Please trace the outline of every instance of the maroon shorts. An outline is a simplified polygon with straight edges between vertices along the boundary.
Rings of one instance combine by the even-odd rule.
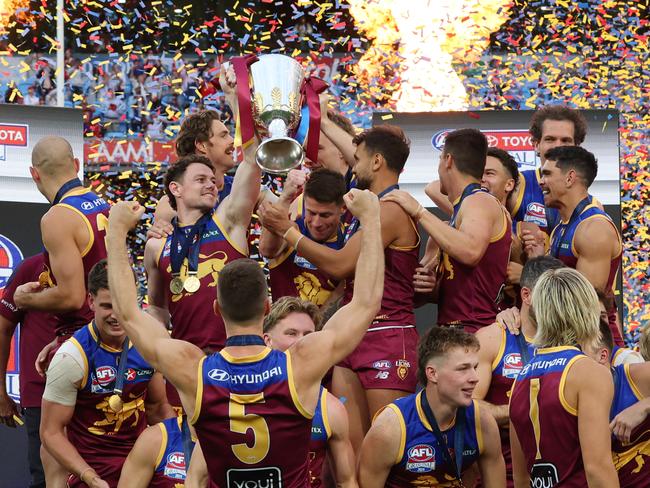
[[[418,333],[415,327],[403,328],[381,329],[367,332],[362,341],[352,353],[337,366],[350,369],[356,373],[364,389],[386,389],[415,392],[417,384],[417,355]]]

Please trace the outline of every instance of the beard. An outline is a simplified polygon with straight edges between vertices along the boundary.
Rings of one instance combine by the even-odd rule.
[[[358,177],[356,179],[356,188],[360,190],[369,190],[372,182],[370,178]]]

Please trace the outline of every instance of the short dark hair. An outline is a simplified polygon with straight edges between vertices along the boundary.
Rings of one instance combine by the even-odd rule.
[[[356,131],[350,119],[346,117],[340,113],[332,109],[328,109],[327,113],[328,119],[332,121],[336,125],[350,135],[354,137],[356,135]]]
[[[461,173],[467,174],[479,180],[482,179],[485,168],[488,144],[485,136],[480,130],[469,128],[465,128],[452,131],[446,135],[443,154],[449,154],[453,157],[455,165]]]
[[[545,158],[548,160],[555,161],[557,166],[564,173],[573,168],[583,181],[584,185],[589,188],[597,176],[598,168],[598,163],[593,153],[579,146],[559,146],[546,151]]]
[[[365,143],[366,150],[372,154],[378,153],[382,155],[386,161],[389,169],[398,174],[401,173],[410,153],[410,141],[406,136],[402,129],[393,125],[379,125],[354,136],[353,140],[353,144],[358,145]]]
[[[181,157],[196,153],[196,142],[206,142],[212,135],[212,120],[221,120],[218,112],[211,110],[204,110],[187,116],[183,121],[175,141],[176,154]]]
[[[88,290],[92,295],[96,296],[101,289],[109,289],[107,266],[107,259],[100,259],[91,269],[88,275]]]
[[[543,273],[549,270],[558,269],[565,267],[564,263],[555,257],[544,255],[546,256],[539,256],[528,260],[523,267],[522,273],[520,277],[520,286],[525,287],[531,290],[533,289],[536,283]]]
[[[314,323],[315,331],[322,329],[322,314],[318,306],[311,302],[292,296],[285,296],[274,302],[269,313],[264,320],[263,330],[265,333],[273,330],[278,323],[292,313],[303,313],[309,316]]]
[[[339,205],[343,205],[343,197],[347,191],[345,179],[340,173],[322,168],[311,172],[305,185],[304,192],[305,196],[313,199],[320,203],[335,203]]]
[[[607,319],[601,317],[599,321],[599,327],[601,338],[600,347],[605,347],[612,353],[614,348],[614,344],[613,335]]]
[[[579,145],[583,143],[587,132],[587,122],[580,112],[563,105],[548,105],[542,107],[535,111],[531,119],[529,131],[532,137],[533,141],[538,142],[542,140],[542,134],[543,124],[545,120],[568,121],[573,122],[574,130],[573,138],[575,144]]]
[[[268,290],[265,275],[259,263],[248,258],[241,258],[226,264],[219,274],[217,285],[217,297],[221,314],[226,320],[238,323],[259,319],[264,315],[266,302],[268,298]]]
[[[426,365],[432,359],[444,355],[452,349],[458,347],[466,349],[473,349],[478,350],[480,347],[479,341],[475,336],[455,327],[442,326],[434,326],[421,337],[418,347],[418,367],[417,376],[420,383],[425,387],[427,383],[426,372]]]
[[[489,147],[487,150],[487,155],[495,158],[499,160],[510,176],[514,181],[514,186],[516,187],[519,181],[519,171],[517,163],[513,156],[508,152],[502,149],[494,147]]]
[[[202,164],[208,167],[214,174],[214,168],[209,159],[203,156],[195,154],[191,154],[181,158],[177,161],[169,166],[164,178],[164,186],[165,194],[168,196],[171,207],[175,210],[177,209],[175,197],[171,192],[169,188],[171,182],[181,182],[188,167],[192,164]]]

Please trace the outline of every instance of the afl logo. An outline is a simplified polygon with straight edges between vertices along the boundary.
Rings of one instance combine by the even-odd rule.
[[[526,213],[524,217],[524,221],[534,223],[542,227],[546,227],[547,223],[546,216],[545,206],[537,202],[531,202],[526,209]]]
[[[419,473],[429,472],[435,470],[435,452],[432,446],[425,444],[419,444],[412,447],[408,451],[408,459],[406,465],[406,469],[409,471]]]
[[[0,233],[0,291],[2,291],[6,286],[13,271],[23,259],[23,255],[21,251],[15,243]]]
[[[115,380],[116,376],[116,372],[115,368],[108,366],[103,366],[96,369],[96,378],[98,383],[103,387],[108,385]]]
[[[167,466],[170,468],[185,469],[185,463],[184,454],[181,452],[173,452],[168,455],[167,460]]]
[[[521,355],[518,353],[512,353],[505,356],[503,362],[503,376],[507,378],[512,379],[516,378],[520,372],[523,366]]]
[[[443,149],[445,141],[447,134],[453,130],[451,129],[443,129],[443,130],[436,132],[432,137],[431,141],[434,148],[440,151]]]

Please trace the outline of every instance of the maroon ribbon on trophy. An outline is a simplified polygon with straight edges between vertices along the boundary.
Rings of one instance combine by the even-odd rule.
[[[309,125],[307,137],[307,144],[305,148],[307,158],[315,162],[318,157],[318,151],[320,132],[320,128],[321,114],[319,96],[329,85],[323,80],[316,77],[306,77],[300,90],[303,94],[304,104],[307,106],[309,115]]]
[[[238,104],[239,108],[238,113],[238,120],[236,126],[236,132],[235,141],[241,140],[242,149],[246,147],[254,140],[255,134],[255,127],[252,112],[251,92],[249,85],[249,66],[258,60],[257,56],[253,54],[235,57],[230,60],[232,66],[236,77]]]

